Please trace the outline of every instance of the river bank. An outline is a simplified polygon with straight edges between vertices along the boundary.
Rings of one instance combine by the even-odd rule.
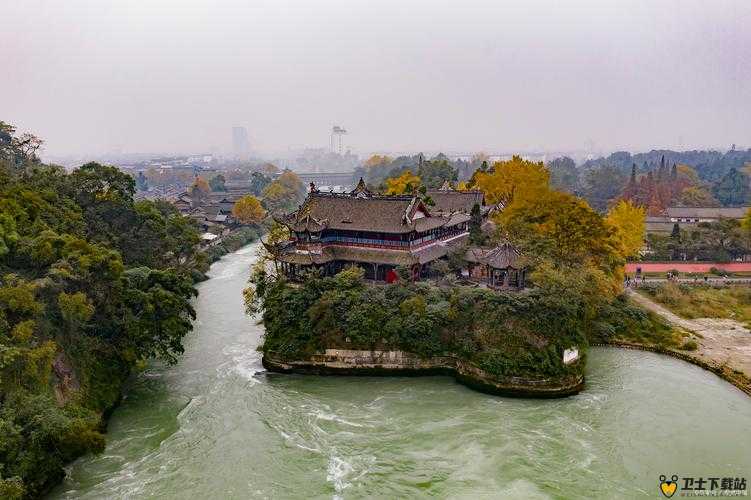
[[[525,377],[501,377],[488,373],[469,362],[458,357],[449,355],[424,358],[402,351],[394,351],[327,349],[324,353],[312,355],[306,359],[294,360],[285,360],[269,352],[265,352],[262,361],[264,368],[273,372],[321,375],[375,376],[423,376],[446,375],[471,388],[485,393],[503,396],[538,398],[549,398],[564,397],[579,393],[584,387],[584,375],[574,374],[564,377],[533,378]]]
[[[633,343],[622,341],[611,341],[611,342],[591,345],[594,347],[607,347],[646,351],[668,356],[681,360],[700,367],[715,374],[724,380],[730,383],[751,397],[751,380],[742,373],[738,373],[727,366],[723,364],[719,364],[705,360],[688,352],[656,345]]]
[[[706,318],[690,319],[682,318],[638,292],[630,290],[629,297],[642,307],[656,314],[670,324],[689,332],[696,347],[693,351],[640,343],[623,341],[613,341],[606,344],[635,349],[645,349],[675,357],[699,366],[714,373],[737,387],[742,391],[751,396],[751,332],[742,323],[729,319]]]
[[[57,407],[64,411],[71,402],[82,403],[91,414],[92,426],[98,433],[88,439],[98,439],[96,451],[101,451],[106,445],[109,420],[127,397],[127,390],[133,377],[137,377],[143,366],[133,367],[109,350],[99,349],[97,357],[86,355],[73,344],[67,347],[78,355],[78,359],[63,351],[57,352],[51,370],[54,377],[51,387]],[[39,479],[31,492],[20,488],[10,489],[4,484],[0,485],[0,498],[16,498],[39,497],[46,495],[65,479],[64,466],[93,450],[69,444],[48,449],[36,459]],[[235,251],[260,237],[258,228],[243,227],[225,237],[221,244],[203,250],[209,263],[217,262],[222,256]],[[194,268],[192,282],[189,278],[187,286],[195,288],[208,277]],[[78,432],[86,440],[87,434],[73,427],[73,432]],[[41,409],[28,411],[44,415]]]

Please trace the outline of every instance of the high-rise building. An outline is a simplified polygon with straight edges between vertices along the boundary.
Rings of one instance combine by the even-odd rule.
[[[232,128],[233,156],[238,159],[248,159],[250,152],[250,146],[246,128],[241,126],[236,126]]]

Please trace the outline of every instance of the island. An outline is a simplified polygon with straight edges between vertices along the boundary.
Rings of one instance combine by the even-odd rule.
[[[329,375],[450,375],[470,387],[494,394],[529,397],[561,397],[578,393],[583,388],[587,349],[594,333],[609,329],[602,324],[622,318],[629,303],[617,300],[613,283],[623,265],[616,244],[619,232],[601,216],[571,196],[542,189],[537,195],[549,198],[537,224],[558,227],[549,235],[521,224],[526,211],[514,211],[507,199],[486,200],[483,191],[451,188],[447,183],[439,189],[417,191],[407,194],[375,194],[361,181],[349,193],[322,193],[312,183],[307,198],[296,211],[276,217],[277,225],[265,245],[266,258],[259,261],[245,296],[250,313],[262,312],[266,332],[262,347],[264,368],[275,372]],[[517,247],[534,248],[533,240],[492,237],[498,219],[510,214],[519,234],[535,237],[539,254],[524,253]],[[583,218],[593,231],[578,237],[596,242],[574,242],[566,223]],[[522,164],[524,172],[534,171],[539,165],[516,158],[508,165]],[[597,246],[599,237],[611,246]]]

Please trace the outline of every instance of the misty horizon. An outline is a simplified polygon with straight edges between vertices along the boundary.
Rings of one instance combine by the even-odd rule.
[[[0,83],[0,118],[46,140],[42,156],[96,155],[106,153],[183,154],[230,151],[232,126],[246,127],[253,156],[266,157],[296,148],[327,148],[332,125],[346,127],[345,148],[362,156],[375,152],[517,152],[727,149],[733,144],[748,148],[751,106],[751,40],[751,5],[744,1],[710,2],[680,1],[638,2],[465,2],[452,6],[423,2],[251,2],[67,2],[63,4],[41,1],[17,2],[5,7],[0,35],[0,59],[7,71]]]

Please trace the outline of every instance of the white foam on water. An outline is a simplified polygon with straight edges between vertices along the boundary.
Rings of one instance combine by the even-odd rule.
[[[221,352],[229,358],[216,369],[219,376],[225,377],[231,374],[235,374],[248,381],[254,384],[260,381],[254,376],[260,372],[264,371],[260,358],[260,354],[252,346],[244,344],[235,344],[225,347]]]
[[[326,480],[329,482],[333,483],[336,493],[333,498],[337,500],[341,499],[341,493],[352,484],[345,481],[346,477],[354,471],[352,465],[341,458],[336,456],[332,456],[329,461]]]
[[[214,273],[210,271],[209,276],[211,280],[223,280],[233,278],[239,274],[245,272],[249,273],[253,261],[246,258],[236,258],[239,256],[249,256],[257,253],[258,245],[250,245],[232,254],[228,254],[215,264],[216,268]]]
[[[258,373],[264,370],[260,362],[260,355],[254,351],[249,351],[232,359],[235,363],[234,372],[238,374],[243,378],[253,383],[259,383],[259,380],[254,376]]]
[[[316,453],[321,453],[321,450],[316,448],[310,447],[306,445],[299,442],[299,436],[294,437],[290,435],[283,431],[279,430],[280,435],[284,438],[286,442],[298,448]]]
[[[346,420],[334,414],[324,412],[320,410],[307,414],[317,418],[317,419],[339,423],[349,426],[354,427],[360,428],[367,427],[373,427],[368,425],[360,424]]]
[[[376,456],[367,456],[361,455],[350,458],[351,462],[346,460],[339,456],[332,454],[328,463],[326,480],[334,485],[335,493],[332,499],[339,500],[343,498],[342,494],[346,489],[351,487],[369,472],[376,461]]]
[[[191,398],[187,404],[182,408],[176,416],[176,419],[180,425],[176,433],[182,432],[184,427],[190,419],[191,415],[195,410],[198,407],[202,405],[204,401],[201,396],[197,396]],[[162,444],[165,442],[163,440]]]
[[[239,261],[235,262],[228,262],[226,266],[217,274],[211,276],[211,280],[224,280],[236,277],[238,273],[242,272],[246,269],[249,269],[249,264],[244,261]]]
[[[252,254],[252,253],[256,252],[258,248],[258,244],[253,244],[246,246],[235,252],[235,254],[244,255]]]

